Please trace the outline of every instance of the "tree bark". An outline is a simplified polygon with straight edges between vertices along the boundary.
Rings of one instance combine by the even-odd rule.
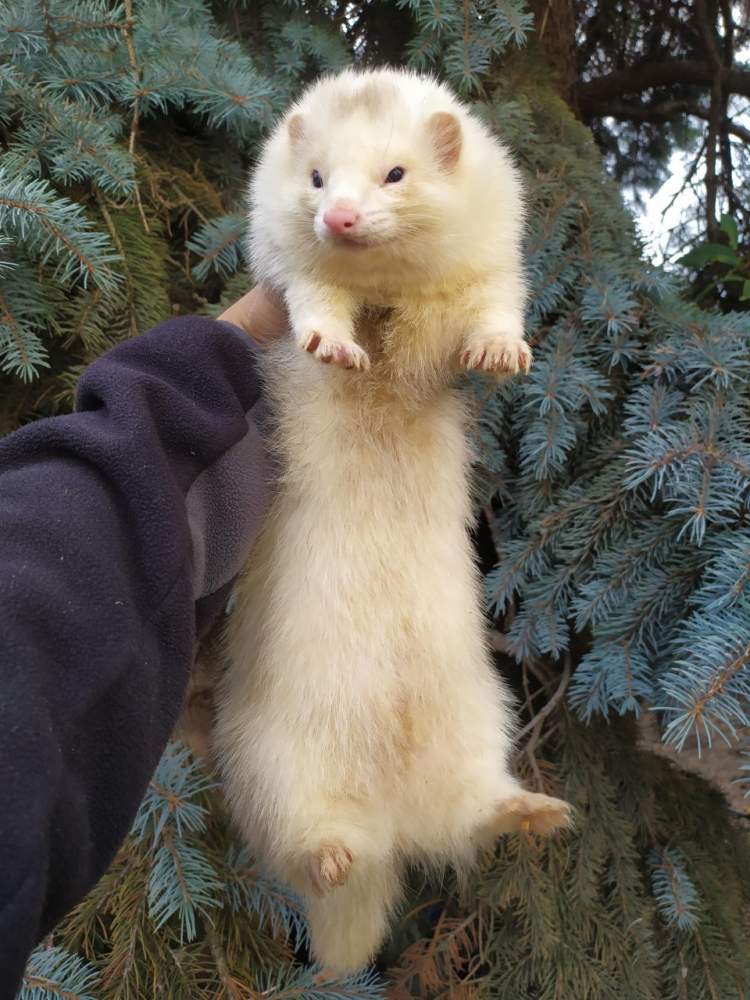
[[[547,62],[555,74],[557,90],[561,97],[570,105],[574,112],[578,113],[576,98],[576,86],[579,74],[576,56],[576,23],[574,0],[530,0],[530,6],[534,15],[536,36]]]
[[[576,88],[576,99],[584,116],[607,114],[606,102],[628,93],[639,93],[654,87],[671,85],[681,83],[699,84],[710,87],[714,77],[714,70],[710,62],[685,59],[665,59],[652,63],[641,63],[579,84]],[[723,71],[723,82],[728,92],[750,97],[750,70],[740,67]]]

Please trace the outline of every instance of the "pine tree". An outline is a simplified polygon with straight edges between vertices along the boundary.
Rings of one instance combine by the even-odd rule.
[[[637,746],[636,716],[653,710],[672,746],[747,738],[750,685],[750,430],[748,314],[712,312],[688,301],[682,276],[647,264],[631,218],[591,136],[561,97],[543,45],[534,41],[532,14],[520,0],[405,0],[391,4],[185,2],[179,15],[157,0],[39,0],[0,8],[0,355],[3,428],[68,407],[78,371],[107,347],[175,312],[214,309],[247,286],[242,257],[243,184],[257,145],[274,117],[309,78],[348,63],[398,59],[445,76],[508,143],[529,181],[531,221],[526,250],[531,292],[527,324],[536,359],[530,377],[497,387],[478,377],[467,380],[478,450],[477,493],[486,594],[500,667],[513,678],[523,699],[518,768],[529,785],[566,796],[577,808],[577,831],[548,845],[517,836],[499,845],[468,886],[414,876],[408,903],[375,970],[347,982],[327,982],[308,964],[304,916],[295,897],[259,872],[230,831],[215,783],[179,744],[167,750],[121,854],[97,887],[30,960],[22,995],[131,1000],[143,997],[392,997],[619,998],[626,1000],[740,1000],[750,992],[750,846],[719,794],[704,782]]]

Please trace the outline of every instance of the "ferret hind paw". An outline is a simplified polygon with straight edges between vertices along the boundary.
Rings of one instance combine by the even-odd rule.
[[[328,338],[316,331],[312,331],[306,335],[300,338],[300,344],[303,349],[324,363],[332,363],[345,369],[368,370],[370,366],[370,361],[366,352],[353,341],[344,341]]]
[[[558,829],[571,827],[573,819],[571,806],[565,801],[542,794],[523,791],[518,794],[497,803],[493,816],[483,829],[481,839],[486,842],[492,842],[503,833],[522,831],[546,836]]]
[[[482,371],[499,375],[511,375],[520,372],[528,373],[532,363],[532,352],[524,340],[498,336],[476,342],[462,352],[460,357],[461,365],[471,371]]]
[[[311,851],[307,857],[307,868],[314,892],[321,896],[338,887],[344,885],[348,878],[353,861],[353,855],[347,847],[339,842],[327,842],[321,844],[316,851]]]

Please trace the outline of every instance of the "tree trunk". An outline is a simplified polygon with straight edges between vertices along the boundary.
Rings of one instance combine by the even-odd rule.
[[[579,76],[576,55],[576,24],[574,0],[530,0],[530,6],[534,14],[537,40],[556,79],[556,88],[561,97],[567,102],[574,112],[578,114],[575,98],[575,86]]]

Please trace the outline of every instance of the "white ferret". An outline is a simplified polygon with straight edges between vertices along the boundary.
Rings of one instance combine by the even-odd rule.
[[[501,833],[523,827],[543,834],[569,822],[566,803],[524,790],[508,768],[513,714],[488,650],[472,547],[468,449],[461,396],[450,386],[459,367],[509,373],[528,368],[532,357],[523,337],[524,286],[519,247],[524,215],[520,179],[506,152],[444,86],[429,78],[391,69],[327,77],[311,87],[280,123],[263,150],[252,184],[251,249],[255,276],[286,293],[294,336],[267,356],[266,379],[278,422],[276,445],[282,468],[279,492],[238,588],[228,634],[228,668],[220,690],[215,741],[232,815],[258,857],[307,902],[313,952],[325,968],[343,974],[365,965],[382,943],[406,863],[466,865]]]

